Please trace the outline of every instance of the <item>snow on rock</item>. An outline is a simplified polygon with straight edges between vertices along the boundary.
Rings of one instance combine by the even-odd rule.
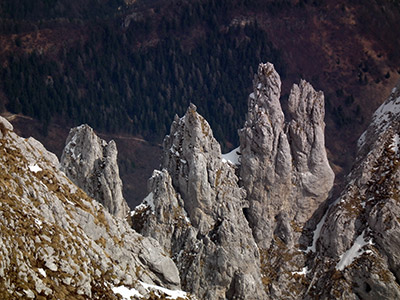
[[[153,192],[150,192],[145,198],[142,203],[135,207],[135,209],[130,212],[131,216],[133,216],[137,213],[141,211],[147,210],[147,208],[150,208],[151,213],[154,214],[155,211],[154,198]]]
[[[162,293],[167,295],[167,299],[172,299],[185,298],[187,295],[187,293],[183,291],[179,290],[172,290],[158,286],[149,284],[142,282],[140,282],[140,283],[146,290],[151,291]]]
[[[32,165],[30,165],[28,166],[30,171],[35,173],[39,172],[43,170],[41,167],[36,164]]]
[[[307,248],[305,252],[307,253],[311,251],[312,252],[316,252],[316,243],[320,236],[322,227],[324,225],[329,209],[329,207],[327,211],[324,215],[320,221],[317,225],[315,231],[314,229],[313,237],[313,241],[312,245]]]
[[[365,236],[365,230],[364,230],[361,235],[358,236],[355,241],[351,248],[347,250],[344,254],[341,255],[341,258],[336,267],[337,270],[342,271],[348,266],[357,258],[361,256],[362,254],[367,253],[371,253],[362,249],[364,246],[372,244],[372,240],[367,241],[364,236]]]
[[[397,154],[399,150],[400,138],[398,134],[397,133],[393,136],[392,140],[392,144],[391,142],[390,148]]]
[[[154,203],[153,192],[150,192],[145,198],[143,202],[144,202],[150,207],[153,212],[155,211],[155,207]]]
[[[392,98],[391,101],[388,101],[381,105],[375,113],[374,112],[373,119],[373,123],[379,127],[383,127],[384,130],[388,125],[390,123],[388,122],[392,116],[397,114],[400,113],[400,97],[396,97],[398,98]]]
[[[139,281],[140,285],[143,287],[145,292],[148,293],[152,292],[159,296],[166,295],[166,299],[186,299],[187,293],[183,291],[179,290],[172,290],[155,285],[149,284]],[[145,297],[145,295],[142,295],[137,289],[133,288],[129,288],[125,286],[112,287],[113,292],[122,296],[124,300],[129,300],[133,297]]]
[[[240,147],[238,147],[236,148],[230,152],[225,154],[222,154],[222,161],[225,162],[229,162],[235,165],[239,165],[240,163]]]
[[[133,288],[129,288],[125,286],[118,286],[120,287],[116,287],[112,288],[113,292],[122,296],[123,298],[123,300],[130,300],[132,296],[133,297],[142,297],[142,296],[137,290]]]
[[[47,277],[47,275],[44,269],[42,268],[38,268],[39,273],[44,277]]]
[[[309,268],[308,267],[304,267],[301,271],[296,271],[291,273],[294,275],[296,274],[299,275],[305,275],[309,273],[311,271],[307,269]]]
[[[331,204],[329,206],[324,215],[320,221],[317,225],[316,228],[313,233],[313,241],[312,245],[307,248],[305,252],[305,253],[312,252],[316,252],[316,244],[321,234],[321,230],[326,220],[328,214],[331,208],[332,207],[336,205],[339,202],[340,198],[338,198]]]
[[[44,223],[42,221],[38,219],[34,219],[35,224],[38,225],[38,226],[41,230],[42,227],[42,223]]]
[[[359,139],[358,138],[357,144],[357,148],[360,148],[364,145],[366,137],[366,132],[367,131],[363,132]]]

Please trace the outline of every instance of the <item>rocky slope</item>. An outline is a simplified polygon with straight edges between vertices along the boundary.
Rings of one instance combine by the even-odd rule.
[[[58,168],[59,162],[55,155],[49,152],[37,141],[31,138],[23,139],[15,134],[11,125],[4,118],[0,118],[0,191],[1,195],[0,210],[0,299],[116,299],[127,291],[139,298],[162,293],[174,295],[172,291],[160,287],[175,289],[180,289],[180,280],[178,271],[174,263],[162,249],[156,240],[144,237],[133,231],[125,221],[111,216],[101,204],[87,196],[84,192],[73,184]],[[184,297],[184,293],[180,291],[179,296]]]
[[[117,156],[118,152],[114,141],[107,142],[99,138],[88,125],[82,125],[78,127],[72,128],[69,134],[60,160],[61,168],[72,182],[85,191],[88,195],[104,205],[110,213],[118,217],[125,218],[128,214],[129,209],[122,193],[122,182],[119,176],[119,170],[117,162]]]
[[[359,140],[359,146],[357,160],[354,167],[348,177],[348,185],[337,200],[332,205],[320,222],[321,232],[314,235],[314,240],[318,240],[317,244],[317,252],[312,263],[314,278],[310,296],[326,297],[334,295],[343,299],[400,299],[400,267],[399,263],[400,227],[400,211],[399,192],[400,174],[399,170],[400,90],[398,86],[392,92],[389,98],[374,114],[372,123]]]

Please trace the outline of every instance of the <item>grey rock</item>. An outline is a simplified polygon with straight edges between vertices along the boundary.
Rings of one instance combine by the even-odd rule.
[[[259,252],[242,210],[248,205],[245,199],[245,191],[238,186],[234,168],[228,163],[222,161],[220,146],[214,138],[208,123],[197,113],[195,105],[190,105],[184,117],[180,118],[176,117],[171,127],[170,134],[164,139],[164,152],[162,162],[163,171],[155,171],[149,182],[150,194],[136,210],[133,219],[142,221],[138,230],[145,235],[155,237],[173,257],[178,267],[183,287],[201,299],[265,299],[266,296],[261,282],[259,259]]]
[[[398,284],[400,277],[399,255],[400,251],[400,222],[398,218],[400,211],[400,205],[398,195],[398,188],[400,181],[399,163],[400,159],[399,147],[400,119],[400,88],[395,88],[390,96],[374,114],[372,123],[359,140],[359,148],[355,164],[351,172],[348,176],[348,184],[338,199],[334,202],[326,213],[326,217],[317,245],[317,252],[314,259],[314,270],[323,274],[316,283],[317,289],[309,294],[310,299],[316,296],[321,297],[331,294],[347,293],[349,299],[396,299],[400,297],[400,288]],[[361,242],[362,248],[357,252],[352,251]],[[338,268],[339,263],[343,261],[343,257],[348,258],[347,262]],[[343,284],[342,278],[346,279],[347,285]],[[326,282],[332,282],[327,289]]]
[[[122,193],[122,182],[119,176],[119,170],[117,162],[117,149],[114,141],[107,142],[99,138],[88,125],[83,125],[72,128],[66,141],[66,145],[63,151],[60,164],[62,169],[65,173],[77,186],[81,188],[92,197],[101,203],[107,208],[109,212],[118,217],[123,218],[127,216],[129,209]]]
[[[11,123],[8,122],[8,120],[0,116],[0,138],[4,138],[6,136],[9,131],[13,131],[13,127]]]
[[[280,79],[272,64],[260,64],[253,83],[254,92],[250,94],[248,101],[248,112],[244,128],[239,131],[241,159],[240,173],[244,187],[247,191],[250,205],[248,213],[248,217],[256,242],[263,248],[269,248],[275,232],[290,248],[298,242],[299,234],[295,238],[291,223],[300,228],[302,228],[317,208],[327,197],[329,192],[333,185],[334,174],[328,163],[324,142],[324,101],[322,92],[315,92],[311,85],[303,80],[292,88],[289,99],[290,122],[286,122],[280,103]]]
[[[112,290],[113,286],[127,285],[135,287],[140,281],[172,289],[180,289],[180,280],[177,267],[156,240],[144,237],[133,230],[125,220],[113,216],[100,204],[77,187],[59,170],[58,161],[54,155],[46,150],[40,143],[32,139],[23,139],[10,130],[0,141],[0,192],[2,200],[0,204],[0,224],[2,235],[0,242],[0,274],[4,275],[0,281],[1,295],[8,299],[20,298],[26,295],[30,297],[32,293],[20,294],[24,290],[30,290],[35,296],[44,295],[49,298],[72,299],[79,295],[89,299],[105,298],[110,299],[118,299]]]

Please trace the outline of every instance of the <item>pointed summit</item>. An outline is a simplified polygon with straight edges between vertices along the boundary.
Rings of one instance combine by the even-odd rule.
[[[149,182],[150,193],[138,210],[143,221],[141,233],[158,239],[168,252],[176,259],[184,289],[194,294],[201,299],[246,299],[257,300],[266,299],[260,274],[259,253],[246,219],[243,213],[243,208],[247,207],[244,190],[237,185],[238,179],[232,166],[222,160],[220,146],[213,136],[212,130],[206,120],[196,111],[196,107],[191,104],[182,118],[175,118],[171,126],[170,134],[165,137],[162,164],[163,171],[155,171]]]
[[[260,64],[253,83],[254,91],[249,95],[248,104],[248,112],[244,128],[239,131],[241,158],[241,167],[240,171],[244,186],[248,193],[247,199],[250,203],[248,218],[256,240],[261,246],[268,248],[274,233],[279,235],[289,246],[293,243],[297,243],[289,224],[293,222],[301,227],[309,218],[318,206],[326,199],[333,184],[334,175],[329,165],[324,144],[324,100],[322,92],[316,92],[311,85],[303,80],[292,88],[289,99],[289,109],[292,122],[286,122],[280,103],[280,79],[272,64]],[[289,219],[281,217],[286,215]]]
[[[66,141],[66,145],[63,151],[60,163],[61,168],[70,179],[87,193],[107,208],[109,212],[116,216],[123,218],[127,216],[129,209],[122,193],[122,182],[119,176],[119,170],[117,162],[117,149],[114,141],[107,142],[99,138],[94,132],[92,128],[85,124],[71,129]]]

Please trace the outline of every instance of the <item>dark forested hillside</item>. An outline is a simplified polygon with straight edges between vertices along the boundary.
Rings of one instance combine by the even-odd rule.
[[[236,131],[242,124],[247,103],[246,98],[250,88],[254,69],[260,61],[273,61],[282,75],[286,72],[278,50],[274,48],[265,32],[259,28],[255,21],[244,24],[232,24],[221,11],[227,11],[228,1],[209,1],[202,4],[182,4],[176,13],[180,18],[164,17],[158,22],[150,17],[131,21],[123,29],[119,23],[122,17],[115,20],[89,22],[90,26],[74,44],[61,47],[55,57],[51,57],[37,50],[17,56],[13,53],[5,57],[6,66],[2,70],[3,90],[9,101],[6,108],[13,113],[20,113],[37,118],[43,122],[45,130],[53,115],[58,114],[74,123],[87,123],[100,130],[116,132],[121,131],[143,135],[151,139],[158,139],[165,134],[175,113],[182,114],[190,102],[197,104],[200,110],[210,121],[220,141],[237,143]],[[190,42],[181,41],[184,31],[199,26],[204,33],[202,37],[193,36]],[[141,46],[148,36],[156,36],[154,45],[145,47]],[[24,47],[24,38],[15,39],[16,46]]]
[[[43,135],[47,132],[49,124],[62,120],[71,126],[86,123],[103,132],[136,134],[157,142],[166,134],[175,113],[182,114],[190,102],[196,103],[199,111],[210,123],[217,138],[226,151],[237,143],[237,131],[243,124],[253,74],[259,62],[271,61],[283,78],[283,103],[289,92],[289,84],[303,78],[325,92],[327,112],[327,144],[336,173],[348,168],[353,156],[355,140],[365,127],[371,114],[388,93],[400,76],[400,59],[395,50],[399,48],[400,24],[400,10],[398,1],[377,0],[366,3],[361,1],[305,0],[262,1],[258,0],[133,1],[111,0],[40,0],[35,2],[24,0],[3,0],[0,5],[0,110],[27,115],[41,121]]]

